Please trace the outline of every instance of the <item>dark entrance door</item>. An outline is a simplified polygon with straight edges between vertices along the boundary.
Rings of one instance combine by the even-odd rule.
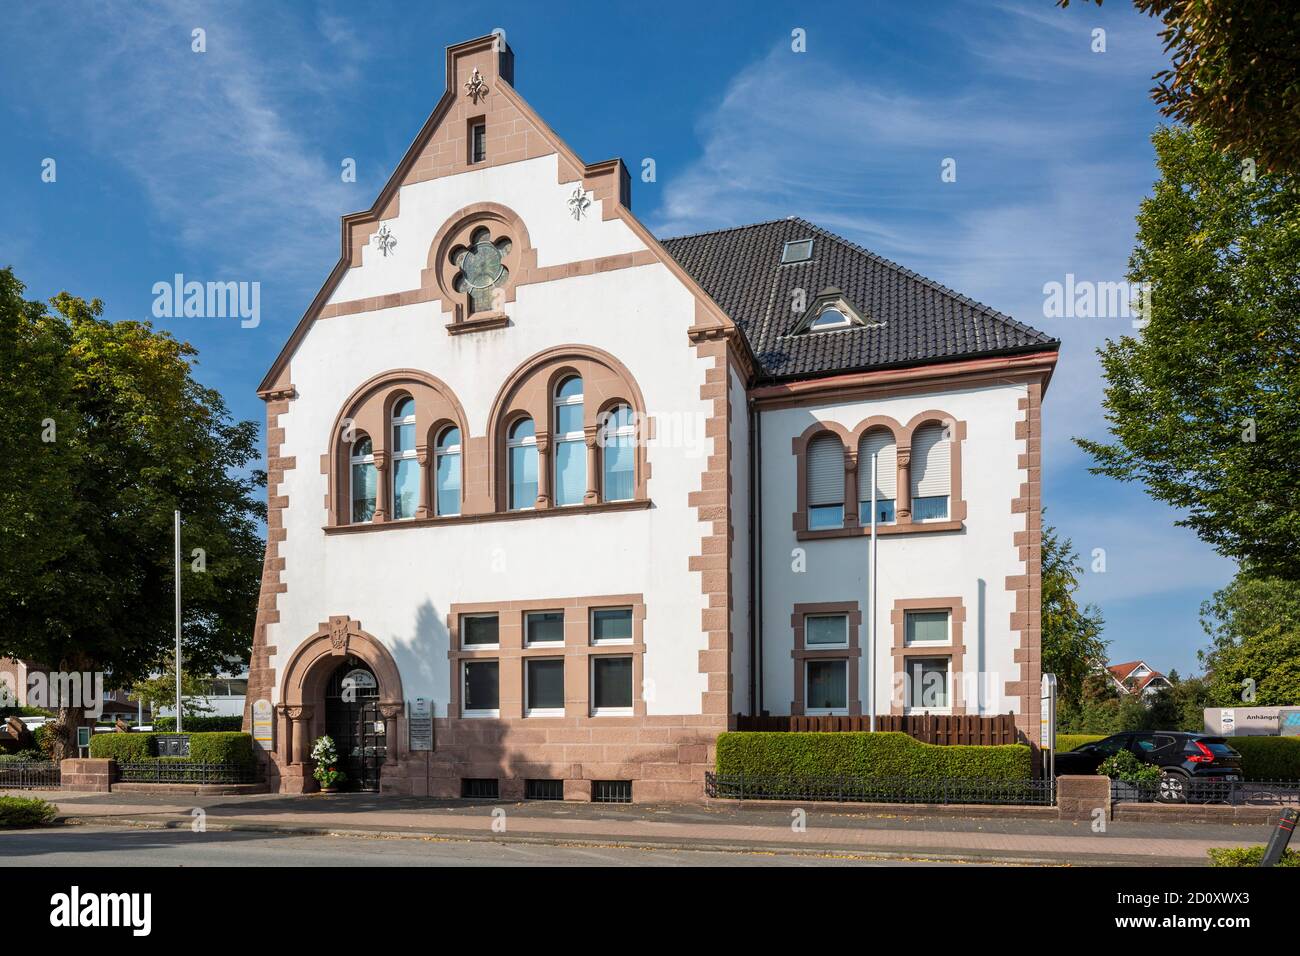
[[[373,791],[379,790],[380,769],[386,756],[386,724],[378,708],[379,693],[376,678],[368,666],[355,657],[349,657],[336,669],[327,686],[325,696],[326,731],[334,740],[343,770],[347,775],[346,788]]]

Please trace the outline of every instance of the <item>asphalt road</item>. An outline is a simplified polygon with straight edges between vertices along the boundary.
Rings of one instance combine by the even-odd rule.
[[[734,867],[767,866],[910,866],[923,862],[853,856],[756,853],[454,841],[433,839],[386,839],[233,832],[138,829],[118,827],[69,826],[36,831],[0,832],[0,867],[49,866],[89,867],[110,866],[172,867],[231,866],[253,867],[424,866],[465,867],[494,866],[520,867],[539,866],[711,866]]]

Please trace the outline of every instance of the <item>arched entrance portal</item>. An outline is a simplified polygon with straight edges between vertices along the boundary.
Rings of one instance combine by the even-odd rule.
[[[333,616],[291,653],[280,687],[279,722],[276,734],[275,756],[281,791],[297,793],[316,789],[310,755],[315,739],[327,733],[333,736],[351,786],[360,785],[370,789],[392,788],[395,783],[383,781],[384,774],[398,773],[405,757],[403,742],[406,734],[401,676],[389,650],[348,616]]]
[[[325,730],[334,740],[343,770],[347,776],[346,789],[379,791],[381,769],[387,754],[387,725],[379,706],[379,686],[373,671],[359,658],[350,655],[334,671],[325,687]]]

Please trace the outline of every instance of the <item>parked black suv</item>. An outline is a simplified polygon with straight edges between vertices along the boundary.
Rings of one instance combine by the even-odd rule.
[[[1128,732],[1112,735],[1055,756],[1055,775],[1093,775],[1105,759],[1126,749],[1148,764],[1158,766],[1162,772],[1157,799],[1166,802],[1182,802],[1202,784],[1241,780],[1241,755],[1227,745],[1226,738],[1185,732],[1156,731],[1152,732]]]

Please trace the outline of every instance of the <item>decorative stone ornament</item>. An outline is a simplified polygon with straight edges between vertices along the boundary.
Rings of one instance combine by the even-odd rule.
[[[486,96],[488,92],[488,87],[477,67],[475,67],[470,78],[465,84],[466,91],[473,102],[477,104],[480,100]]]
[[[583,188],[580,184],[575,190],[573,194],[567,202],[568,207],[575,220],[581,220],[584,214],[592,204],[590,199],[588,199]]]
[[[382,253],[386,258],[398,242],[388,228],[387,224],[384,224],[375,235],[376,244]]]

